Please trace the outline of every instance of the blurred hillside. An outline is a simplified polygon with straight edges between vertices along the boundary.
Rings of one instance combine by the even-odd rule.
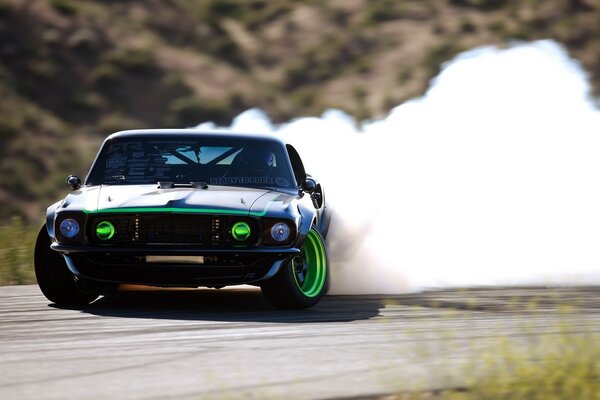
[[[592,77],[596,96],[600,91],[600,0],[415,0],[411,1],[371,0],[292,1],[288,0],[147,0],[142,2],[119,0],[0,0],[0,221],[17,214],[38,222],[43,208],[64,193],[64,179],[69,172],[84,175],[101,140],[109,133],[126,128],[163,127],[187,127],[207,120],[227,125],[233,116],[252,106],[265,110],[275,122],[299,116],[316,115],[329,107],[342,108],[358,120],[385,115],[390,108],[423,93],[442,63],[463,50],[485,44],[504,44],[511,40],[553,38],[565,45],[573,56],[579,59]]]

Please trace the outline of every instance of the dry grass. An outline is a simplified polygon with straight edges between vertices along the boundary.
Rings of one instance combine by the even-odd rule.
[[[484,370],[487,376],[475,381],[468,390],[448,392],[443,398],[450,400],[469,400],[473,399],[490,400],[572,400],[576,399],[595,400],[600,399],[600,341],[598,335],[587,335],[576,337],[564,333],[557,336],[547,338],[535,347],[524,349],[507,341],[498,344],[498,353],[487,355]]]
[[[459,383],[451,383],[439,390],[411,391],[403,391],[397,394],[379,397],[378,400],[600,400],[600,335],[593,328],[593,323],[586,319],[585,310],[580,310],[576,307],[562,306],[552,309],[537,305],[534,298],[528,307],[514,311],[524,315],[542,315],[555,312],[556,318],[544,319],[544,333],[540,333],[539,326],[533,330],[525,318],[510,330],[522,334],[516,335],[507,333],[482,345],[474,342],[467,358],[462,365],[442,365],[431,370],[429,378],[433,381],[444,381],[437,378],[444,377],[451,368],[459,378]]]
[[[39,227],[29,226],[25,225],[21,219],[17,218],[12,218],[7,224],[0,226],[0,285],[8,285],[31,284],[36,282],[33,267],[33,251]]]

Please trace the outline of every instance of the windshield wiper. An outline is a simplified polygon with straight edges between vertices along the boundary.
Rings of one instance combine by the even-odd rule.
[[[167,182],[158,182],[158,187],[159,189],[184,188],[208,189],[208,184],[205,182],[200,182],[180,183],[176,183],[169,181]]]

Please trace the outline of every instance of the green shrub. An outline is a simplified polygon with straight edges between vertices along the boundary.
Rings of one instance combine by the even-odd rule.
[[[449,365],[442,359],[428,370],[430,374],[423,383],[428,388],[428,382],[439,382],[440,389],[419,391],[420,384],[413,386],[406,382],[414,391],[406,391],[385,398],[388,400],[600,400],[600,336],[596,328],[597,321],[586,307],[596,307],[595,302],[577,307],[578,299],[571,299],[551,293],[547,298],[530,297],[527,302],[517,298],[504,302],[505,308],[503,312],[511,311],[502,317],[502,326],[511,328],[504,334],[484,334],[480,336],[467,338],[470,348],[462,348],[464,352],[460,359],[453,358]],[[442,331],[438,340],[425,345],[415,352],[415,357],[431,356],[440,346],[463,342],[454,330]],[[543,317],[539,320],[536,316],[529,322],[527,318],[528,313]],[[481,306],[473,302],[473,308]]]
[[[477,31],[477,27],[476,26],[471,20],[467,18],[463,18],[460,22],[460,31],[463,33],[473,33]]]
[[[35,282],[33,266],[33,251],[39,226],[26,226],[20,218],[15,217],[3,225],[0,225],[0,285],[30,284]]]
[[[150,51],[143,49],[122,49],[108,56],[107,61],[111,63],[119,71],[138,74],[146,74],[156,72],[159,68],[154,56]]]
[[[91,73],[92,79],[94,83],[99,90],[104,93],[110,93],[114,90],[114,86],[118,84],[120,77],[120,72],[118,68],[114,65],[109,63],[104,63],[96,67]]]
[[[237,44],[230,36],[225,33],[216,38],[211,42],[210,49],[210,53],[229,62],[234,65],[242,68],[246,66],[246,61],[240,49]]]
[[[210,20],[222,18],[240,18],[244,13],[246,8],[243,2],[232,0],[209,0],[204,2],[200,2],[199,16],[206,20]]]
[[[68,104],[70,105],[73,112],[91,112],[99,110],[104,104],[102,97],[96,93],[92,92],[74,91],[69,97],[65,96],[68,100]]]
[[[371,58],[366,56],[360,56],[355,59],[352,65],[353,69],[354,69],[359,73],[363,74],[368,73],[371,69]]]
[[[403,68],[398,71],[396,78],[397,82],[401,84],[405,84],[409,82],[413,77],[413,73],[412,69],[407,68]]]
[[[6,15],[10,12],[12,5],[6,0],[0,0],[0,16],[4,16]]]
[[[368,3],[368,6],[366,11],[365,22],[368,25],[373,25],[382,22],[390,21],[398,18],[395,11],[396,6],[394,1],[388,0],[376,0]]]
[[[100,120],[98,124],[98,129],[97,133],[102,136],[105,136],[109,134],[123,130],[134,129],[139,129],[144,127],[142,122],[139,121],[132,118],[130,118],[119,113],[112,113],[103,116]]]
[[[17,135],[20,127],[15,123],[15,121],[4,116],[0,116],[0,142],[5,143],[10,139]]]
[[[547,337],[537,344],[527,348],[508,339],[499,343],[497,352],[486,355],[484,365],[481,369],[487,374],[462,391],[449,391],[440,399],[451,400],[569,400],[577,399],[600,400],[600,337],[596,334],[587,334],[580,336],[569,335],[564,329],[561,333],[553,337]]]
[[[50,5],[58,12],[64,15],[69,16],[75,15],[79,11],[79,7],[74,1],[68,0],[50,0]]]
[[[490,22],[488,26],[487,25],[488,30],[496,34],[501,34],[499,35],[504,36],[507,28],[505,22],[502,20],[497,20]]]
[[[290,94],[290,99],[297,109],[304,110],[314,108],[317,102],[318,94],[316,88],[311,86],[305,86],[307,87],[302,87],[296,90]]]
[[[176,73],[170,72],[162,79],[161,83],[163,87],[161,90],[162,93],[171,98],[176,98],[188,96],[194,93],[192,89],[188,85],[185,80],[184,76],[180,73]]]
[[[458,44],[453,41],[446,41],[434,46],[435,47],[430,48],[426,54],[423,62],[426,69],[431,74],[436,74],[439,70],[444,62],[451,60],[455,55],[459,53],[463,49]]]
[[[226,0],[206,0],[208,1],[198,2],[196,13],[200,20],[210,22],[218,21],[224,18],[233,18],[243,23],[250,29],[254,29],[277,18],[293,9],[293,5],[289,1],[271,0],[254,0],[248,1]]]
[[[48,80],[55,79],[59,73],[59,68],[53,60],[49,59],[32,59],[28,66],[28,71],[35,77],[44,80]]]
[[[274,1],[256,1],[249,6],[248,11],[242,16],[241,20],[246,23],[249,29],[255,29],[262,25],[271,22],[294,9],[291,3],[287,1]]]
[[[167,117],[169,124],[175,124],[181,127],[188,127],[197,125],[202,122],[214,122],[219,125],[226,125],[231,121],[232,113],[228,104],[224,101],[212,99],[203,99],[197,96],[192,95],[176,99],[172,101],[169,108],[171,112],[171,117]]]
[[[454,5],[464,7],[469,7],[478,9],[484,11],[491,11],[502,8],[508,4],[509,0],[450,0],[449,2]]]
[[[336,71],[333,58],[328,54],[329,50],[323,47],[319,49],[313,49],[305,54],[302,58],[291,63],[284,72],[284,87],[287,89],[294,89],[310,83],[314,83],[323,82],[335,76],[340,71]]]

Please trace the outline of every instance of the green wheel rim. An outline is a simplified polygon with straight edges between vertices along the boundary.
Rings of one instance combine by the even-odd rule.
[[[292,261],[293,272],[297,286],[304,295],[308,297],[316,297],[321,293],[325,285],[327,276],[327,262],[325,250],[323,243],[319,235],[315,231],[311,229],[308,234],[302,249],[301,255]]]

